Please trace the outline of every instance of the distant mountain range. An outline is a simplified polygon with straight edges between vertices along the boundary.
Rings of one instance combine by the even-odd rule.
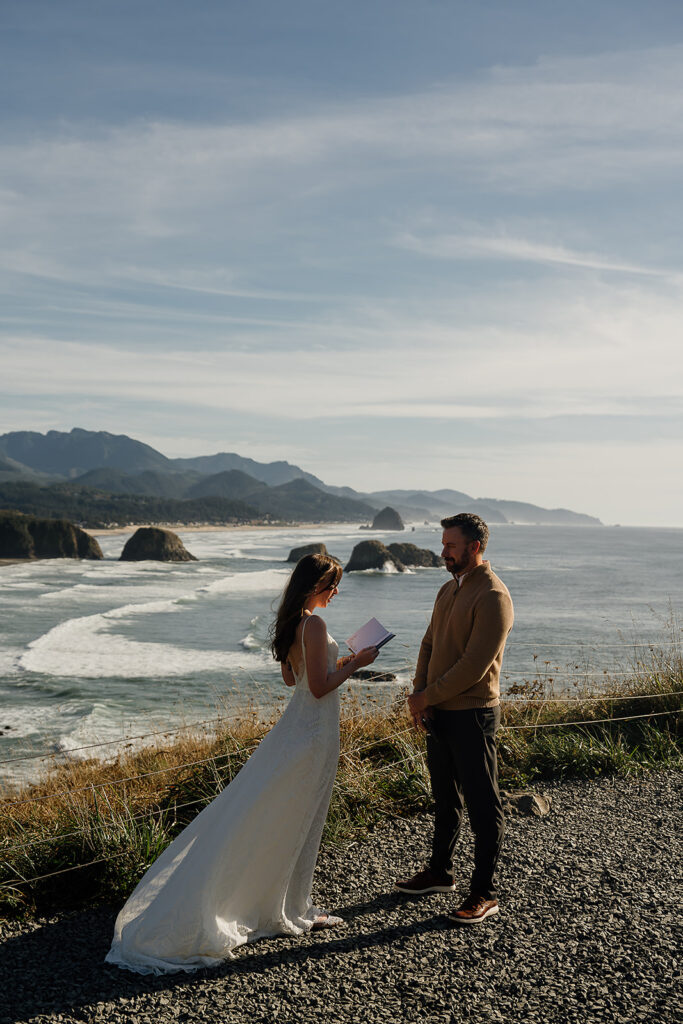
[[[314,475],[284,461],[261,463],[230,452],[192,458],[170,459],[148,445],[126,436],[75,428],[67,433],[18,431],[0,435],[0,506],[40,514],[67,515],[85,521],[148,522],[156,515],[160,521],[241,521],[264,518],[303,522],[326,521],[368,522],[379,508],[391,504],[406,521],[436,520],[459,511],[475,511],[491,523],[600,525],[595,517],[565,509],[547,509],[528,503],[489,498],[475,498],[459,490],[389,490],[366,493],[328,485]]]

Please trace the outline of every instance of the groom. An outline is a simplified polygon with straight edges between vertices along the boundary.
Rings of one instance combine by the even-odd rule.
[[[407,701],[415,727],[427,732],[427,758],[435,806],[434,832],[431,857],[426,869],[395,884],[400,891],[411,895],[454,890],[453,855],[466,805],[475,840],[475,862],[469,897],[448,917],[457,924],[478,923],[499,911],[493,878],[504,835],[504,817],[499,793],[495,736],[500,724],[499,682],[504,646],[513,622],[513,606],[508,590],[483,558],[489,534],[487,524],[476,514],[462,513],[442,520],[443,559],[453,578],[438,591],[430,623],[421,644],[412,694]]]

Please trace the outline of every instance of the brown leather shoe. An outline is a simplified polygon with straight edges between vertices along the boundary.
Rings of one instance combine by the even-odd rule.
[[[459,924],[479,923],[485,920],[489,916],[496,915],[499,911],[499,906],[497,900],[480,897],[472,894],[464,901],[462,905],[451,914],[448,915],[449,920]]]
[[[453,876],[439,875],[427,868],[408,879],[396,881],[395,886],[398,890],[409,895],[419,895],[436,892],[452,892],[455,888]]]

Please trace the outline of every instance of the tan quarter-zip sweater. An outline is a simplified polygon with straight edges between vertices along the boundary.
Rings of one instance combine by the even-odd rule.
[[[507,588],[491,569],[487,560],[467,574],[459,589],[456,579],[446,583],[437,594],[431,620],[421,644],[414,682],[414,691],[424,690],[428,705],[448,710],[493,707],[499,703],[500,689],[499,682],[504,646],[513,623],[513,604]]]

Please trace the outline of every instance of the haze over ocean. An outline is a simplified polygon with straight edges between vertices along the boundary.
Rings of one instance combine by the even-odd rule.
[[[284,562],[292,546],[319,539],[344,562],[359,539],[405,540],[440,551],[440,527],[419,525],[400,534],[360,533],[356,524],[293,528],[251,529],[208,532],[179,531],[188,549],[201,560],[190,563],[118,563],[126,537],[117,533],[100,537],[105,562],[57,560],[5,566],[1,571],[0,608],[0,762],[29,753],[69,749],[213,716],[218,707],[227,714],[238,712],[251,702],[268,709],[290,696],[267,649],[267,629],[290,567]],[[504,661],[504,689],[524,679],[552,677],[559,692],[575,680],[599,681],[604,671],[627,672],[634,644],[665,643],[672,610],[682,607],[683,589],[679,568],[683,557],[683,529],[526,526],[494,526],[487,555],[512,593],[517,618]],[[343,578],[341,591],[326,613],[329,630],[340,643],[373,614],[398,635],[382,652],[375,666],[396,673],[397,681],[368,685],[352,682],[349,690],[387,701],[408,685],[436,591],[450,576],[442,569],[416,569],[409,573],[353,573]],[[0,777],[7,781],[35,774],[36,762],[0,763]]]

